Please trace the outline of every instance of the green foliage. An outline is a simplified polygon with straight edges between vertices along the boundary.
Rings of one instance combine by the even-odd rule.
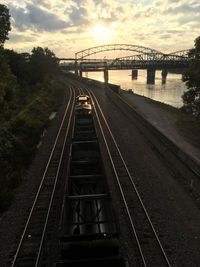
[[[2,113],[12,99],[12,98],[15,93],[15,92],[17,85],[15,76],[14,76],[9,67],[8,63],[4,54],[4,51],[2,47],[0,47],[0,112]]]
[[[10,205],[13,199],[13,195],[11,191],[9,190],[4,189],[6,188],[0,188],[0,213],[4,212]]]
[[[0,170],[1,168],[0,177],[0,200],[3,194],[5,198],[0,205],[0,212],[4,210],[10,202],[9,203],[10,190],[18,185],[19,185],[24,170],[30,163],[37,149],[37,145],[40,141],[40,137],[44,129],[48,126],[49,120],[49,116],[59,105],[59,103],[63,94],[63,87],[55,80],[47,80],[43,83],[37,85],[36,93],[29,95],[23,105],[19,106],[9,121],[4,121],[3,125],[0,129]]]
[[[14,137],[8,129],[4,127],[5,128],[0,128],[0,170],[1,168],[0,176],[1,178],[5,176],[5,174],[7,174],[11,172],[12,168],[12,166],[11,168],[14,159],[13,159],[12,155],[14,154],[15,146],[15,139]],[[4,181],[5,183],[5,180]]]
[[[4,128],[0,128],[0,171],[1,169],[0,176],[0,212],[2,212],[7,209],[7,208],[10,204],[12,200],[12,192],[9,190],[12,186],[14,180],[9,179],[13,174],[13,169],[12,169],[14,157],[15,145],[15,140],[14,136],[10,133],[8,129]]]
[[[195,48],[190,50],[189,55],[192,59],[188,70],[183,77],[183,81],[185,81],[188,89],[183,95],[182,97],[183,99],[184,105],[183,109],[192,114],[196,117],[200,119],[200,35],[195,41]]]
[[[54,53],[47,48],[34,48],[31,55],[26,53],[20,54],[10,50],[4,49],[1,45],[0,50],[0,171],[0,212],[3,212],[10,204],[12,197],[12,189],[20,184],[22,175],[24,171],[30,163],[37,149],[37,144],[39,143],[42,132],[49,122],[49,116],[55,109],[59,107],[59,103],[63,94],[63,88],[56,79],[56,75],[58,70],[58,63]]]
[[[47,48],[38,47],[33,49],[31,54],[25,53],[19,54],[12,50],[4,49],[4,55],[6,59],[12,73],[16,76],[18,84],[23,87],[28,87],[32,86],[31,90],[35,90],[35,85],[44,81],[56,75],[58,71],[58,61],[54,53]]]
[[[3,45],[5,41],[9,39],[8,36],[8,32],[11,30],[10,19],[9,11],[5,5],[0,4],[0,46],[2,46]]]
[[[35,152],[37,143],[39,142],[40,136],[43,130],[47,123],[50,110],[48,103],[48,98],[44,98],[47,96],[37,96],[32,102],[27,105],[25,109],[20,112],[11,123],[11,130],[15,136],[17,140],[16,146],[17,146],[16,152],[18,161],[17,159],[16,166],[24,164],[25,165],[29,164],[31,158]]]
[[[32,53],[30,59],[31,80],[31,84],[36,84],[34,83],[45,81],[43,80],[47,77],[51,77],[57,73],[58,69],[58,61],[55,55],[52,51],[47,48],[36,47],[38,48],[33,48]]]
[[[30,64],[28,61],[30,55],[26,53],[24,53],[20,54],[12,50],[5,49],[4,52],[4,54],[7,59],[8,64],[12,73],[16,76],[17,82],[18,82],[20,86],[25,86],[28,82],[30,74]]]

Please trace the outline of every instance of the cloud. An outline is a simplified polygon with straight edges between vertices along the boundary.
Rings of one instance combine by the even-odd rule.
[[[65,14],[68,14],[71,26],[72,25],[81,25],[87,23],[88,23],[87,14],[88,16],[87,10],[83,7],[74,7],[71,9],[66,9]]]
[[[191,15],[189,16],[181,16],[178,20],[179,24],[182,25],[194,22],[199,22],[199,26],[200,24],[200,16],[197,16]]]
[[[51,1],[43,0],[32,0],[32,2],[31,2],[33,5],[39,7],[37,6],[43,7],[49,9],[51,9],[52,5],[51,6]]]
[[[200,4],[196,5],[196,2],[195,5],[189,4],[185,4],[185,3],[178,6],[174,7],[169,7],[165,12],[169,14],[188,14],[193,13],[195,14],[200,13]]]
[[[35,6],[32,4],[27,4],[25,8],[21,7],[17,7],[11,6],[10,8],[10,12],[14,22],[14,28],[15,26],[18,30],[23,31],[31,28],[32,30],[41,31],[48,31],[50,32],[60,30],[69,26],[69,23],[65,21],[60,19],[54,14],[48,11]]]
[[[13,34],[11,33],[9,37],[11,42],[15,43],[19,43],[24,42],[22,43],[27,42],[27,43],[29,42],[31,43],[37,40],[37,35],[33,36],[34,35],[26,36],[23,34]]]
[[[12,18],[12,31],[10,35],[10,39],[6,44],[21,50],[30,47],[30,50],[35,45],[47,46],[54,51],[60,56],[70,56],[82,49],[100,44],[94,38],[91,33],[93,28],[100,24],[112,31],[112,43],[127,43],[141,45],[163,51],[168,51],[179,50],[193,46],[194,40],[199,34],[200,22],[200,5],[199,0],[168,0],[164,1],[160,0],[66,0],[5,0],[9,7]],[[106,40],[101,40],[105,44],[110,41]],[[187,36],[186,40],[183,36]]]

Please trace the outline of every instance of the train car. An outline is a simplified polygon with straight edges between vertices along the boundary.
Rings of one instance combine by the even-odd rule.
[[[86,114],[76,113],[74,127],[73,141],[78,140],[93,140],[97,139],[96,132],[94,127],[92,115],[90,114]]]
[[[60,227],[60,261],[56,263],[56,267],[77,267],[81,266],[94,267],[106,267],[110,266],[121,267],[125,267],[126,265],[123,258],[120,254],[119,248],[118,227],[107,184],[101,153],[92,115],[91,113],[81,113],[75,108],[75,117],[73,138],[71,146],[71,157],[69,167],[69,172],[67,180],[67,188],[63,203],[62,213]],[[81,96],[77,101],[83,101]]]
[[[86,114],[90,114],[92,112],[92,108],[91,104],[85,103],[81,104],[77,104],[75,107],[75,111],[83,114],[85,113]]]
[[[80,95],[76,97],[75,111],[81,113],[91,113],[92,108],[91,103],[90,97],[87,95]]]
[[[76,98],[76,102],[77,102],[81,103],[79,102],[83,103],[84,102],[85,103],[86,102],[90,103],[91,101],[90,102],[90,97],[87,95],[78,95]]]

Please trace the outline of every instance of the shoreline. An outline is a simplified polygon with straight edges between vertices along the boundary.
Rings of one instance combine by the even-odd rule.
[[[128,102],[128,103],[132,105],[135,110],[140,113],[151,123],[169,138],[187,153],[194,157],[194,159],[200,162],[200,138],[199,134],[200,130],[200,122],[196,119],[190,115],[183,112],[179,109],[167,104],[157,101],[151,99],[147,97],[136,94],[121,93],[121,96],[125,98]]]
[[[133,95],[138,96],[136,97],[140,97],[146,99],[146,101],[148,101],[157,104],[155,105],[160,105],[162,107],[163,105],[163,108],[167,108],[168,106],[168,108],[173,110],[174,109],[176,111],[180,111],[180,108],[173,106],[164,102],[163,102],[156,100],[153,99],[143,95],[138,94],[134,92],[133,91]],[[129,94],[127,90],[121,89],[122,95],[123,93],[127,94],[125,93]]]
[[[181,80],[181,74],[168,73],[167,79],[165,84],[162,84],[162,79],[160,70],[156,71],[155,84],[149,85],[146,84],[146,70],[138,70],[138,77],[135,81],[131,79],[131,70],[122,70],[118,71],[114,70],[109,70],[109,83],[116,84],[120,86],[122,90],[126,90],[130,88],[137,94],[143,96],[148,97],[154,100],[166,103],[178,108],[182,106],[183,104],[181,97],[183,93],[186,89],[185,83]],[[103,74],[97,73],[89,73],[89,78],[98,80],[102,81]]]

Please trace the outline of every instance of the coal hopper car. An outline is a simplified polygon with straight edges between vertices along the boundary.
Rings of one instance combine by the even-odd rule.
[[[73,137],[71,145],[71,154],[69,166],[69,173],[67,179],[67,188],[63,203],[60,230],[61,228],[60,241],[60,260],[57,262],[56,267],[74,267],[85,266],[89,267],[93,266],[98,267],[102,266],[105,267],[111,266],[120,267],[125,267],[124,258],[120,255],[119,248],[118,229],[115,216],[106,181],[106,177],[103,164],[98,140],[94,124],[92,113],[92,109],[84,109],[84,102],[81,110],[78,102],[75,109],[75,115]],[[86,102],[91,105],[89,97]]]

